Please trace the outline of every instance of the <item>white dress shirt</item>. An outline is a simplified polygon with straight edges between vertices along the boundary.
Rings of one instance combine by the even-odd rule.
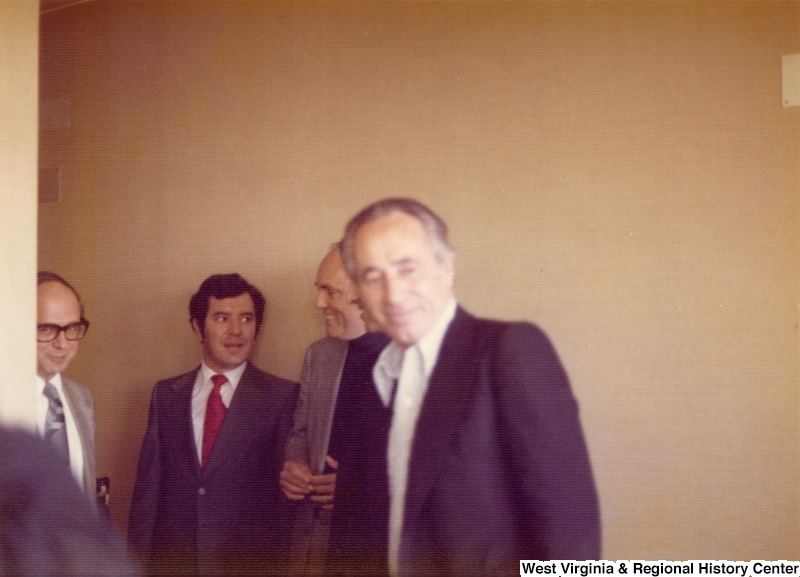
[[[214,386],[211,378],[216,374],[223,374],[229,380],[220,387],[220,395],[226,408],[229,407],[236,388],[246,367],[247,363],[243,363],[235,369],[222,373],[215,372],[202,362],[201,367],[197,374],[196,380],[193,388],[191,405],[194,436],[199,460],[202,460],[202,451],[203,431],[208,398]]]
[[[393,405],[393,415],[389,436],[387,455],[390,499],[388,560],[390,575],[395,576],[399,574],[399,553],[411,450],[417,422],[431,374],[436,364],[443,339],[456,311],[456,301],[452,298],[428,333],[416,343],[404,349],[394,340],[383,350],[373,370],[373,377],[379,394],[386,406],[391,402],[393,390],[397,381]]]
[[[61,375],[58,373],[49,380],[57,390],[63,406],[69,453],[70,469],[80,488],[85,489],[84,476],[84,458],[82,442],[72,413],[70,403],[65,396]],[[44,438],[46,416],[48,411],[49,401],[44,394],[45,381],[37,375],[35,381],[36,423],[38,434]]]

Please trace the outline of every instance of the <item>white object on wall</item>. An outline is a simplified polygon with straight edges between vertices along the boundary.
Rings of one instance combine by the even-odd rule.
[[[783,107],[800,106],[800,54],[782,55],[782,97]]]

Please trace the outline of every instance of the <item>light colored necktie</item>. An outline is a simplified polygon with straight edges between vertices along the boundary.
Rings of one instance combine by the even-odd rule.
[[[54,448],[56,452],[63,461],[65,465],[69,465],[69,451],[65,421],[64,408],[58,392],[55,386],[51,383],[47,382],[42,393],[48,398],[48,408],[45,421],[44,436],[45,440]]]
[[[208,399],[205,416],[203,434],[201,468],[205,468],[219,430],[224,419],[227,409],[223,402],[220,392],[221,386],[229,380],[224,375],[216,374],[211,378],[214,385]]]

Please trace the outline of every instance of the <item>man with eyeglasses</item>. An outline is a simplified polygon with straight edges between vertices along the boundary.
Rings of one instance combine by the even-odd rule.
[[[92,506],[96,508],[95,435],[95,425],[92,394],[88,389],[62,375],[79,349],[79,342],[86,334],[90,323],[84,318],[83,305],[77,292],[65,279],[50,271],[40,271],[37,278],[37,349],[36,406],[37,430],[54,448],[64,467],[69,469],[88,497]]]

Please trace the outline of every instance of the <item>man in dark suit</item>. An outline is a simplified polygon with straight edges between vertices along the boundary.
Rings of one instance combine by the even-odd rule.
[[[598,501],[577,407],[566,375],[550,342],[540,330],[527,323],[506,323],[475,318],[457,305],[453,294],[454,250],[448,242],[446,224],[428,208],[413,199],[384,199],[365,208],[348,223],[343,243],[344,265],[356,283],[366,311],[393,340],[382,352],[374,370],[375,386],[393,413],[386,451],[389,490],[388,571],[392,575],[517,575],[520,559],[597,559],[600,555],[600,530]]]
[[[41,435],[52,444],[87,496],[92,508],[96,509],[95,425],[92,394],[88,389],[62,375],[78,351],[80,339],[84,337],[90,324],[84,317],[84,307],[76,290],[63,277],[48,271],[39,271],[37,278],[37,372],[35,393],[37,413],[37,427]]]
[[[263,294],[237,274],[214,275],[205,280],[189,303],[190,322],[203,350],[202,366],[186,374],[156,383],[152,395],[147,428],[142,445],[129,518],[128,543],[152,575],[196,574],[203,575],[280,574],[285,571],[285,542],[291,523],[289,502],[282,496],[277,482],[297,394],[297,385],[261,371],[248,362],[262,322],[265,304]]]

